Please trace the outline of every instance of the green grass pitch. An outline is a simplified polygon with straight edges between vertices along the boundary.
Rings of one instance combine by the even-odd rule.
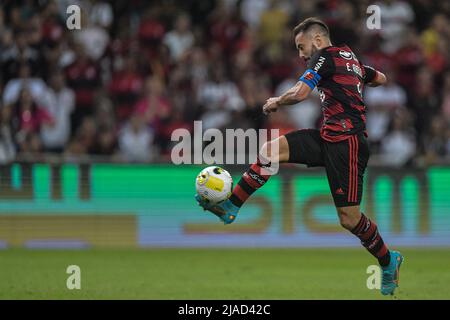
[[[365,272],[369,265],[376,264],[374,260],[364,249],[349,249],[153,249],[111,250],[38,250],[14,249],[0,250],[0,299],[389,299],[394,297],[383,297],[378,290],[369,290],[365,284],[369,275]],[[404,249],[405,262],[401,269],[400,286],[397,290],[396,299],[450,299],[450,272],[450,249]],[[66,286],[66,268],[70,265],[78,265],[81,269],[81,290],[68,290]]]

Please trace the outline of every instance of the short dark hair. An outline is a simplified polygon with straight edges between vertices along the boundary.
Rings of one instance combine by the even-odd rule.
[[[305,32],[309,30],[311,27],[315,26],[319,26],[319,27],[323,33],[327,36],[330,34],[329,29],[325,22],[315,17],[311,17],[306,19],[300,23],[293,29],[294,35],[295,36],[301,32]]]

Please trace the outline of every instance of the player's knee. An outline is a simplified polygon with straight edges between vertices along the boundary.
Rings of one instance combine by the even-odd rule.
[[[354,212],[351,211],[353,210],[342,209],[344,208],[338,208],[337,211],[338,211],[338,215],[341,226],[346,229],[351,231],[355,226],[357,223]]]
[[[259,152],[261,156],[265,156],[267,157],[271,156],[269,154],[269,143],[271,142],[265,142],[261,148]]]
[[[261,158],[266,159],[269,161],[273,161],[276,156],[277,156],[277,152],[276,148],[273,148],[272,141],[270,141],[264,143],[259,153]]]
[[[266,159],[272,162],[284,162],[288,161],[289,155],[289,149],[286,138],[283,136],[279,138],[265,143],[264,143],[259,153],[261,158]]]
[[[345,229],[350,230],[354,229],[352,227],[351,221],[344,215],[339,215],[340,225]]]

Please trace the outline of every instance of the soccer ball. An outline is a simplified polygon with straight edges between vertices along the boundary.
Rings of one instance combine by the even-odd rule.
[[[202,198],[207,200],[210,204],[216,204],[228,199],[232,192],[233,182],[231,175],[227,171],[222,168],[215,166],[211,166],[202,170],[199,174],[196,179],[196,191]]]

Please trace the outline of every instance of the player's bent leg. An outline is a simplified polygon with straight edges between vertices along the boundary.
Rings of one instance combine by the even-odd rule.
[[[375,222],[372,221],[361,212],[359,206],[348,206],[346,207],[337,207],[340,224],[355,235],[361,240],[361,244],[377,259],[382,268],[382,282],[381,293],[384,295],[393,294],[399,282],[399,270],[404,258],[398,251],[389,251],[383,240]]]
[[[286,137],[282,136],[264,144],[255,163],[250,166],[249,170],[245,172],[240,180],[234,188],[230,198],[223,202],[215,205],[210,205],[204,201],[199,196],[195,196],[200,206],[216,215],[226,224],[234,222],[241,207],[250,196],[267,182],[271,175],[277,174],[278,168],[278,163],[286,162],[289,158],[289,146]]]

